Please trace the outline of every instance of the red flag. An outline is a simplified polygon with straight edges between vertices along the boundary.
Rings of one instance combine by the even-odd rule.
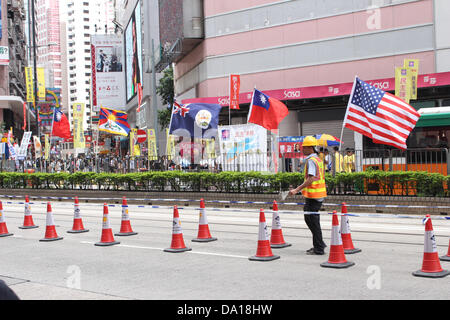
[[[70,124],[65,114],[60,111],[56,109],[54,113],[53,125],[52,136],[61,137],[59,138],[69,139],[71,136],[70,128]]]
[[[270,97],[255,89],[253,95],[252,101],[251,102],[248,120],[249,123],[253,123],[261,126],[269,130],[274,130],[278,129],[279,125],[288,114],[289,112],[288,108],[280,101]]]
[[[140,83],[138,83],[138,107],[137,112],[140,112],[141,104],[142,104],[143,92],[142,84]]]
[[[230,109],[235,110],[240,110],[239,105],[240,82],[240,75],[230,75],[230,98],[229,96],[230,102]]]
[[[26,102],[24,102],[23,105],[24,121],[23,119],[24,125],[22,129],[25,131],[27,124],[27,120],[26,116],[27,118],[26,111]]]

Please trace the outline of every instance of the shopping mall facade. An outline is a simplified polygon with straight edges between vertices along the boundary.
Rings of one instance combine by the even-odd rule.
[[[280,125],[280,136],[297,136],[324,133],[328,133],[339,137],[352,85],[356,76],[386,91],[395,92],[395,67],[402,67],[405,59],[420,59],[418,100],[410,102],[416,109],[431,108],[450,106],[450,0],[300,0],[296,1],[254,0],[228,0],[224,1],[203,1],[204,23],[204,38],[197,46],[176,62],[174,72],[177,99],[184,103],[197,102],[220,103],[223,107],[221,124],[228,124],[229,74],[241,74],[240,111],[231,111],[231,124],[246,123],[252,92],[255,87],[272,97],[284,101],[291,113]],[[442,146],[442,138],[450,134],[450,113],[442,113],[437,118],[421,119],[408,143],[408,147],[415,148]],[[343,136],[344,146],[360,150],[374,146],[369,139],[346,129]]]

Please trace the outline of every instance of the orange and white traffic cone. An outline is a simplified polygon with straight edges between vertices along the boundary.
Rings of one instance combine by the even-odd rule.
[[[271,248],[283,248],[291,246],[291,244],[285,242],[283,234],[280,220],[280,216],[278,212],[278,205],[276,201],[274,201],[273,204],[272,226],[271,232],[270,243]]]
[[[132,229],[130,221],[128,206],[126,197],[123,197],[122,210],[122,219],[120,232],[115,234],[117,236],[127,236],[136,235],[139,233],[134,232]]]
[[[347,261],[345,256],[339,224],[338,216],[336,211],[334,210],[332,220],[332,227],[331,238],[330,251],[329,258],[327,262],[321,264],[322,267],[337,268],[347,268],[354,265],[356,263]]]
[[[56,230],[52,212],[52,208],[50,202],[48,202],[47,205],[46,227],[46,229],[45,238],[40,240],[42,242],[49,242],[53,241],[62,240],[63,238],[58,236]]]
[[[414,276],[423,277],[437,278],[441,278],[446,276],[450,274],[450,271],[443,270],[440,263],[437,250],[437,246],[430,215],[427,215],[424,220],[425,226],[424,253],[423,260],[422,269],[412,273]]]
[[[74,204],[74,218],[72,230],[66,231],[69,233],[77,233],[75,234],[89,232],[89,230],[85,229],[83,223],[80,211],[79,202],[78,197],[75,197]]]
[[[277,255],[273,255],[270,244],[266,221],[264,211],[263,209],[260,209],[259,228],[258,239],[258,243],[256,255],[249,258],[249,260],[254,261],[270,261],[275,260],[281,257]]]
[[[352,239],[348,216],[346,214],[348,213],[346,203],[343,203],[341,213],[342,213],[341,220],[341,235],[343,243],[344,253],[347,254],[353,254],[361,252],[362,250],[354,247]]]
[[[9,232],[7,228],[6,222],[4,217],[3,210],[2,202],[0,200],[0,237],[6,237],[14,235],[10,233]]]
[[[166,252],[177,253],[193,250],[191,248],[187,247],[186,246],[183,238],[183,234],[179,216],[179,214],[177,206],[175,204],[173,214],[173,229],[171,247],[163,250]]]
[[[115,240],[113,236],[112,230],[110,226],[109,219],[109,212],[107,204],[105,202],[103,209],[103,214],[102,233],[100,242],[94,244],[97,246],[110,246],[118,244],[120,244],[120,242],[116,241]]]
[[[206,214],[204,199],[201,199],[200,202],[199,222],[199,226],[197,238],[196,239],[192,239],[193,242],[210,242],[215,241],[218,239],[216,238],[211,236],[211,235]]]
[[[33,218],[31,212],[31,207],[29,202],[29,198],[28,194],[25,198],[25,206],[24,221],[23,226],[19,227],[21,229],[31,229],[38,228],[38,226],[34,225]]]
[[[449,246],[447,255],[445,256],[440,257],[440,260],[443,261],[450,261],[450,240],[449,242]]]

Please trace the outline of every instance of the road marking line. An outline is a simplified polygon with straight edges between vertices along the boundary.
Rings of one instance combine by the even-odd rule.
[[[218,253],[204,252],[188,251],[185,253],[197,254],[206,255],[221,256],[225,257],[242,258],[248,259],[248,257],[244,256],[235,255]],[[162,251],[165,249],[163,248],[147,247],[143,246],[125,245],[120,244],[115,246],[119,247],[123,247],[139,249],[155,250]],[[83,244],[95,244],[94,242],[82,241],[80,242]]]

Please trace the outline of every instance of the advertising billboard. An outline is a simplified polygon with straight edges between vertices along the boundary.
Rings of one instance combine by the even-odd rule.
[[[138,84],[143,82],[142,46],[142,31],[141,8],[141,1],[138,1],[135,9],[133,12],[125,31],[125,39],[126,83],[126,100],[128,102],[136,96],[138,92]]]
[[[93,100],[94,111],[98,111],[101,107],[124,111],[126,109],[124,75],[124,54],[123,37],[114,35],[93,35],[91,38],[91,58],[93,62],[92,67],[92,78]]]

